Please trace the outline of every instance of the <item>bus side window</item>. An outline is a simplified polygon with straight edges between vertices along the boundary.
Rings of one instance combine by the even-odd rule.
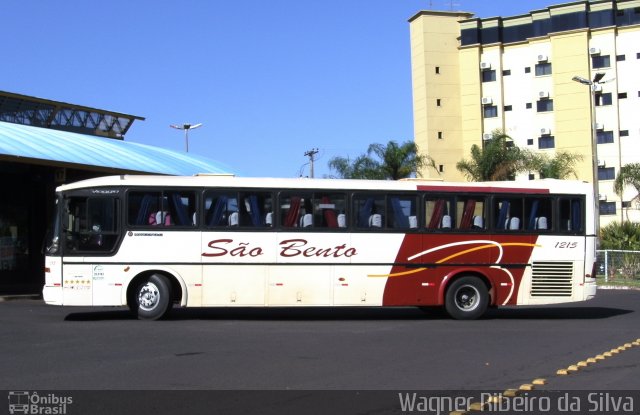
[[[560,198],[560,230],[567,232],[576,233],[583,232],[583,218],[582,220],[583,204],[582,199],[576,198]]]
[[[204,202],[205,222],[205,226],[210,227],[229,227],[238,226],[239,222],[238,207],[238,200],[236,192],[206,192]]]
[[[457,209],[456,207],[457,222],[459,225],[458,229],[465,230],[486,230],[485,211],[485,201],[483,197],[459,197],[457,200]]]
[[[331,228],[331,229],[344,228],[346,227],[346,218],[345,214],[346,202],[346,196],[343,194],[336,194],[316,193],[313,197],[313,223],[314,227]]]
[[[425,216],[427,225],[427,229],[450,229],[455,226],[452,217],[452,210],[451,208],[452,204],[450,199],[440,198],[436,199],[425,199]]]
[[[156,216],[159,211],[160,213],[162,206],[162,197],[161,192],[154,192],[150,191],[146,192],[137,192],[129,192],[128,197],[128,224],[134,226],[153,226],[157,224]]]
[[[177,226],[193,226],[196,224],[195,215],[196,210],[195,193],[188,191],[184,192],[174,191],[170,191],[165,193],[165,206],[163,208],[171,216],[173,223]],[[170,221],[168,224],[165,218],[165,225],[172,223]]]
[[[407,196],[391,195],[387,197],[390,207],[387,208],[387,212],[389,212],[388,225],[389,228],[398,229],[418,229],[417,207],[416,198],[413,196]]]
[[[384,196],[376,195],[356,195],[354,198],[354,210],[356,218],[356,227],[362,229],[379,229],[383,227],[386,215],[385,208],[385,200]]]
[[[308,229],[314,227],[313,220],[311,200],[311,195],[281,193],[279,197],[280,213],[280,225],[286,228],[297,228]]]
[[[552,229],[553,225],[553,219],[552,215],[553,211],[552,206],[552,199],[547,197],[538,197],[534,198],[529,198],[525,199],[525,215],[526,221],[525,226],[528,231],[547,231]]]
[[[272,197],[270,193],[254,192],[241,194],[240,199],[242,202],[239,211],[239,226],[246,227],[251,227],[262,228],[273,225],[273,210]]]

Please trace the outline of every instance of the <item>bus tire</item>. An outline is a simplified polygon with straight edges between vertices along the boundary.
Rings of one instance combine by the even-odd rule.
[[[453,281],[447,289],[445,296],[445,308],[447,312],[452,318],[460,320],[467,320],[476,319],[482,316],[485,312],[489,303],[489,295],[487,287],[480,278],[471,276],[465,276]]]
[[[170,310],[172,305],[170,283],[166,277],[160,274],[154,274],[142,280],[135,289],[132,305],[132,309],[139,320],[157,320],[166,316]]]

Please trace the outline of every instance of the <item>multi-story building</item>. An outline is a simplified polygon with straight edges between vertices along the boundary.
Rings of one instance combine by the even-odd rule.
[[[475,18],[469,13],[455,12],[421,11],[410,19],[415,140],[421,151],[432,156],[444,180],[466,180],[456,168],[456,162],[469,157],[472,144],[480,145],[497,129],[504,130],[519,147],[554,155],[559,150],[582,155],[582,159],[576,166],[577,178],[592,182],[596,174],[602,225],[621,219],[640,220],[640,204],[633,189],[627,189],[621,198],[613,190],[614,179],[623,165],[640,161],[640,0],[597,0],[558,4],[523,15],[507,17]],[[435,177],[433,170],[424,170],[423,177]],[[538,178],[535,171],[518,178]],[[576,76],[593,85],[577,82]]]

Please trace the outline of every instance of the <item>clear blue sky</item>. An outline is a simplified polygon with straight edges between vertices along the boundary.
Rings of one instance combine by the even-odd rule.
[[[112,0],[103,2],[28,0],[6,0],[2,1],[3,59],[0,71],[0,90],[143,116],[147,120],[135,122],[125,139],[184,152],[184,134],[168,126],[177,123],[204,123],[190,134],[190,152],[216,160],[241,176],[295,177],[309,174],[307,150],[318,148],[315,177],[331,174],[326,163],[334,156],[354,157],[365,152],[370,143],[413,140],[409,28],[408,19],[421,10],[459,10],[473,13],[478,17],[518,15],[564,1],[462,0],[183,0]]]

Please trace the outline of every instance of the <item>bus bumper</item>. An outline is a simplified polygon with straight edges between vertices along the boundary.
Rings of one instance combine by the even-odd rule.
[[[63,299],[62,290],[62,286],[49,286],[45,285],[42,292],[44,300],[46,304],[55,305],[62,305],[62,297]]]
[[[595,278],[590,278],[585,280],[584,287],[584,298],[585,300],[589,300],[595,297],[597,289],[596,280]]]

